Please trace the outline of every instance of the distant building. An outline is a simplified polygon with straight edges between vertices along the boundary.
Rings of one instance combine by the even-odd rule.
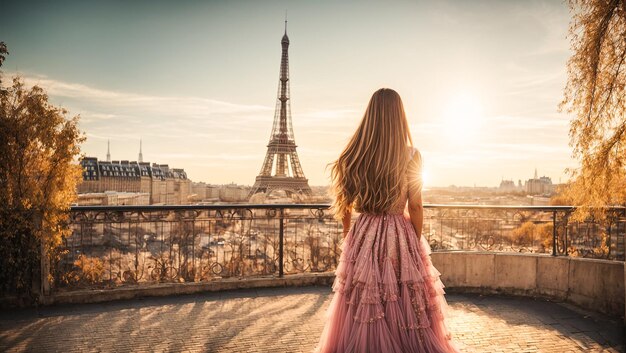
[[[548,195],[554,193],[555,189],[555,185],[552,183],[551,178],[545,176],[539,177],[538,176],[536,168],[535,171],[534,178],[526,180],[526,191],[528,195]]]
[[[208,199],[207,194],[208,196],[208,188],[206,183],[202,182],[194,182],[191,184],[191,188],[190,197],[191,197],[193,201],[202,201]]]
[[[514,181],[510,180],[502,180],[498,189],[499,192],[512,192],[517,191],[516,185],[515,185]]]
[[[101,193],[88,193],[78,194],[78,205],[91,206],[133,205],[150,205],[150,194],[146,193],[134,193],[124,192],[108,191]]]
[[[109,192],[149,194],[149,204],[189,204],[188,198],[191,188],[191,183],[183,169],[169,168],[168,164],[161,164],[131,161],[99,161],[94,157],[86,157],[79,162],[83,168],[83,180],[78,186],[78,194],[104,193]]]
[[[221,189],[219,194],[220,196],[220,200],[229,202],[233,202],[244,201],[248,199],[248,194],[250,191],[249,187],[242,186],[231,183],[232,184],[223,185]]]
[[[202,182],[194,182],[191,186],[191,199],[196,202],[206,201],[211,202],[243,202],[248,200],[248,195],[251,187],[239,185],[233,183],[222,185],[213,185]]]

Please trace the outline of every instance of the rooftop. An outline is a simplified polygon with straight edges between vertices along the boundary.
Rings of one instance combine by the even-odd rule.
[[[328,286],[301,287],[235,290],[190,295],[136,299],[95,304],[61,305],[31,309],[12,310],[0,313],[0,351],[17,352],[150,351],[203,352],[311,352],[323,329],[325,311],[333,294]],[[624,352],[624,326],[620,321],[582,310],[570,304],[516,297],[447,293],[446,297],[450,308],[447,323],[455,341],[462,345],[465,352]]]

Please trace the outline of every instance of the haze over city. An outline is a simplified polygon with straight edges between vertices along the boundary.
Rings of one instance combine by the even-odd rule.
[[[113,159],[136,160],[141,137],[144,160],[183,167],[193,181],[252,184],[262,164],[273,121],[285,14],[287,9],[293,126],[302,167],[311,185],[326,185],[329,179],[325,165],[336,158],[360,121],[371,93],[382,86],[396,89],[403,98],[415,143],[424,155],[426,186],[467,185],[497,185],[502,178],[516,180],[532,177],[535,169],[555,182],[567,180],[563,170],[573,165],[568,144],[569,116],[557,112],[566,78],[566,62],[571,53],[566,36],[570,17],[564,2],[477,2],[447,1],[434,4],[408,1],[389,4],[357,1],[331,2],[188,2],[184,3],[150,2],[87,4],[69,1],[52,4],[9,3],[0,30],[11,51],[2,69],[8,74],[21,73],[29,83],[44,86],[54,102],[81,116],[81,127],[88,137],[82,148],[84,155],[104,158],[109,139]]]

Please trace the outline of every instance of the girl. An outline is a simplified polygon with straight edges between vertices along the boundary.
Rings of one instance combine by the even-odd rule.
[[[355,133],[337,160],[331,164],[332,191],[335,197],[331,210],[343,222],[344,236],[339,264],[333,286],[334,295],[327,313],[327,321],[315,352],[321,353],[340,352],[383,352],[400,353],[419,352],[423,353],[458,352],[444,323],[444,313],[447,308],[443,283],[439,279],[440,274],[431,263],[429,243],[421,236],[423,219],[421,167],[422,163],[421,155],[413,145],[401,98],[394,90],[384,88],[375,92]],[[360,214],[351,228],[350,223],[353,210]]]

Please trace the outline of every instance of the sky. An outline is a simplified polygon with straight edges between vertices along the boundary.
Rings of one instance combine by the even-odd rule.
[[[228,1],[65,1],[45,2],[0,0],[0,40],[6,43],[10,53],[2,68],[5,75],[21,74],[29,85],[37,84],[47,90],[53,103],[68,108],[71,116],[80,115],[80,127],[88,138],[81,148],[85,155],[105,159],[108,139],[113,160],[136,160],[142,139],[144,160],[185,169],[192,181],[252,185],[261,168],[274,119],[285,12],[288,20],[290,80],[293,126],[301,164],[311,186],[329,184],[328,164],[336,159],[359,123],[372,93],[383,86],[395,89],[402,96],[415,145],[423,155],[426,186],[497,186],[502,179],[525,180],[533,176],[535,168],[556,183],[567,180],[566,168],[575,166],[568,143],[569,116],[558,111],[566,80],[566,64],[571,53],[567,35],[570,13],[564,1]]]

